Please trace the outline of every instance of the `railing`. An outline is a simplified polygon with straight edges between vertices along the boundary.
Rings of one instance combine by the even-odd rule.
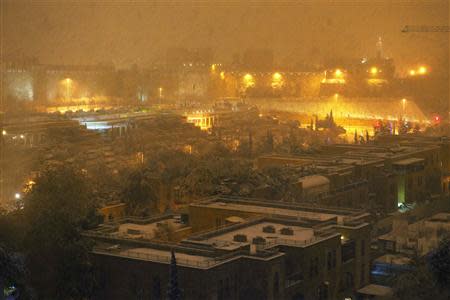
[[[287,245],[296,246],[304,246],[312,243],[318,240],[317,238],[313,237],[312,238],[303,240],[295,240],[279,238],[273,239],[272,243],[273,242],[275,244]]]
[[[140,252],[136,251],[125,250],[121,251],[120,249],[109,250],[101,248],[94,248],[93,251],[95,253],[100,253],[117,256],[130,258],[134,258],[151,261],[165,263],[169,264],[171,260],[170,255],[166,256],[156,254]],[[200,260],[189,259],[180,257],[176,257],[177,265],[193,267],[202,268],[208,268],[213,266],[221,262],[223,260],[218,260],[213,258],[209,258],[205,257],[204,259]]]
[[[303,240],[295,240],[279,238],[268,239],[267,238],[265,242],[259,244],[255,244],[258,250],[270,248],[279,245],[300,246],[305,246],[319,240],[319,238],[313,237],[312,238]]]

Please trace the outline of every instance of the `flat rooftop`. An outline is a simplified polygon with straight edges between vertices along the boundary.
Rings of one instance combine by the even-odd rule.
[[[450,223],[450,213],[448,212],[441,212],[443,213],[438,213],[434,215],[427,219],[425,220],[428,222],[446,223]]]
[[[234,250],[253,243],[253,238],[261,238],[265,239],[265,247],[272,247],[276,245],[283,245],[306,246],[318,240],[320,238],[316,236],[312,228],[294,225],[288,225],[272,221],[263,221],[255,224],[250,223],[243,227],[241,226],[237,226],[238,228],[221,233],[218,233],[201,240],[202,243],[208,244],[218,249],[229,250]],[[233,239],[237,235],[245,236],[246,240],[244,241],[237,241]],[[292,235],[282,234],[282,229],[287,229],[292,230]],[[271,232],[264,232],[263,228],[272,228]]]
[[[242,212],[258,214],[258,215],[279,216],[290,217],[296,220],[305,220],[328,221],[336,218],[338,223],[341,223],[345,220],[368,217],[368,214],[361,210],[323,207],[312,205],[281,203],[275,203],[264,200],[240,198],[213,197],[201,202],[196,203],[189,205],[192,207],[204,207],[227,210],[233,210]]]
[[[171,248],[153,244],[147,244],[143,243],[139,245],[134,245],[121,242],[116,243],[112,240],[106,243],[97,241],[93,251],[94,254],[120,257],[166,264],[170,264],[171,258]],[[212,267],[224,261],[224,260],[213,256],[209,256],[198,251],[196,254],[194,251],[188,253],[190,249],[185,250],[175,249],[175,256],[177,261],[177,265],[202,269]],[[177,248],[173,244],[172,247]]]
[[[399,254],[386,254],[384,255],[379,257],[374,260],[375,263],[379,263],[395,265],[408,265],[411,263],[411,259],[403,255]]]
[[[126,223],[120,224],[116,233],[116,235],[120,237],[137,238],[142,238],[151,239],[155,237],[155,231],[160,227],[164,225],[176,230],[186,226],[180,222],[180,220],[171,218],[173,219],[168,219],[150,223],[146,224]]]
[[[277,251],[267,252],[250,253],[239,248],[231,249],[225,253],[223,251],[219,251],[211,245],[194,245],[191,243],[182,243],[176,244],[157,241],[155,242],[147,240],[128,240],[115,238],[111,236],[106,237],[102,236],[91,236],[95,241],[95,245],[92,251],[96,255],[120,257],[126,259],[138,260],[164,264],[170,264],[171,258],[171,251],[174,250],[178,266],[187,267],[197,269],[206,269],[214,267],[233,260],[239,259],[243,257],[269,260],[284,255],[283,253]]]
[[[327,153],[355,157],[373,158],[396,159],[400,159],[403,157],[407,158],[412,155],[422,153],[429,150],[438,150],[441,148],[437,145],[429,144],[413,145],[415,144],[402,144],[402,145],[390,143],[380,143],[367,145],[365,144],[356,145],[342,144],[325,145],[321,148]]]
[[[182,223],[180,215],[163,215],[158,217],[142,218],[126,217],[120,220],[103,224],[97,228],[86,232],[86,234],[93,236],[107,236],[111,238],[140,239],[145,239],[150,240],[155,238],[155,232],[161,227],[168,228],[174,231],[187,227],[187,224]]]
[[[289,216],[294,217],[298,219],[304,219],[324,221],[329,220],[336,217],[343,217],[337,214],[325,213],[310,212],[304,211],[299,211],[291,210],[287,208],[282,208],[268,207],[253,205],[234,203],[216,202],[208,205],[208,207],[219,209],[231,210],[235,210],[260,214],[273,215],[278,215]]]
[[[393,295],[393,291],[390,287],[373,284],[369,284],[358,290],[359,295],[360,294],[378,297],[390,297]]]
[[[400,160],[393,163],[395,165],[403,165],[401,166],[416,164],[425,162],[424,161],[424,159],[418,158],[408,158],[406,159]]]
[[[119,255],[125,255],[127,256],[162,262],[170,263],[171,257],[171,251],[167,250],[162,250],[151,248],[143,248],[133,248],[125,250],[119,252]],[[175,253],[177,264],[184,265],[200,264],[199,265],[211,264],[215,261],[214,258],[208,257],[206,256],[194,255],[181,252],[177,252]]]

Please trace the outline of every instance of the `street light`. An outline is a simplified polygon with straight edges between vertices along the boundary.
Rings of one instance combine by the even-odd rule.
[[[254,77],[250,74],[248,73],[244,75],[243,79],[245,87],[246,88],[253,87],[255,84]]]
[[[372,75],[376,75],[378,72],[378,68],[374,66],[370,68],[370,72]]]
[[[6,130],[2,130],[2,134],[3,136],[7,135],[7,131]]]
[[[15,193],[15,199],[18,200],[21,198],[21,194],[19,193]]]
[[[427,68],[424,66],[420,66],[418,70],[418,73],[421,74],[422,74],[422,75],[427,73]]]
[[[282,79],[282,75],[279,73],[277,72],[273,74],[273,80],[278,81]]]
[[[283,84],[283,79],[282,75],[279,72],[275,72],[272,76],[272,88],[276,89],[277,88],[281,88],[281,87]]]

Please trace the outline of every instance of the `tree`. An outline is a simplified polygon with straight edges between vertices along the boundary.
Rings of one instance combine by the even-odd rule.
[[[448,300],[450,297],[450,243],[448,239],[443,239],[436,250],[432,252],[426,257],[417,259],[413,266],[413,270],[400,276],[395,279],[393,287],[395,296],[401,300],[422,300],[426,299],[441,300]]]
[[[447,298],[441,296],[438,291],[434,280],[432,276],[426,266],[421,262],[411,271],[407,273],[401,275],[397,278],[395,280],[393,287],[396,298],[400,300],[424,300],[428,299],[443,300]]]
[[[87,216],[96,216],[92,211],[96,209],[90,192],[90,188],[84,175],[77,171],[66,167],[57,167],[59,168],[46,170],[36,179],[36,183],[30,193],[25,196],[25,204],[24,213],[27,227],[24,242],[32,286],[36,289],[39,299],[81,299],[91,297],[95,286],[92,266],[89,260],[89,254],[92,245],[81,237],[81,231],[91,225],[94,220],[89,220]]]
[[[154,230],[154,238],[161,241],[173,241],[174,237],[175,230],[173,226],[169,223],[162,223],[155,229]]]
[[[432,273],[438,285],[441,289],[445,289],[450,293],[450,238],[444,238],[440,243],[438,248],[434,251],[430,255],[428,260],[430,267]]]
[[[26,277],[27,273],[24,258],[20,255],[14,252],[3,244],[0,244],[0,299],[4,299],[3,291],[13,286],[16,288],[17,293],[25,298],[28,291],[26,285]]]
[[[172,248],[171,255],[170,270],[169,277],[170,275],[169,281],[168,290],[167,292],[169,300],[177,300],[181,299],[181,292],[178,286],[178,285],[177,264],[174,250]]]
[[[274,140],[273,135],[271,130],[267,130],[266,138],[264,139],[263,146],[262,148],[263,152],[267,152],[269,153],[273,152],[274,146]]]
[[[124,200],[128,207],[128,209],[131,214],[135,214],[148,208],[156,205],[157,195],[155,189],[150,173],[144,168],[140,168],[135,170],[134,170],[128,175],[122,194]]]
[[[272,191],[270,198],[280,200],[289,201],[294,199],[298,196],[296,192],[296,177],[294,172],[288,168],[282,168],[276,166],[272,167],[267,167],[263,169],[263,174],[267,177],[266,182],[270,187]]]

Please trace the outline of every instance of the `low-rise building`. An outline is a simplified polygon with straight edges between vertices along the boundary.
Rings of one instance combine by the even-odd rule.
[[[366,222],[367,214],[355,211],[344,211],[306,207],[271,207],[267,202],[251,203],[237,199],[210,199],[203,203],[204,213],[214,216],[203,223],[198,203],[192,205],[189,218],[192,227],[185,225],[186,217],[167,216],[152,220],[129,219],[119,224],[111,223],[85,233],[86,237],[94,239],[96,245],[92,254],[96,265],[103,275],[95,299],[135,299],[141,297],[166,299],[171,251],[175,253],[178,271],[178,283],[185,299],[335,299],[355,296],[357,291],[369,283],[370,257],[369,249],[370,239],[370,225]],[[175,232],[186,232],[184,240],[180,236],[171,243],[155,238],[155,232],[162,222],[177,224]],[[244,214],[234,222],[225,223],[226,219],[235,216],[234,210],[220,211],[213,205],[228,202],[230,206],[239,205]],[[214,215],[220,215],[225,225],[216,228]]]
[[[409,223],[407,218],[401,218],[394,220],[392,231],[378,238],[379,250],[387,252],[402,253],[412,255],[424,255],[437,248],[440,241],[450,233],[450,213],[446,212],[436,214],[429,218]]]

